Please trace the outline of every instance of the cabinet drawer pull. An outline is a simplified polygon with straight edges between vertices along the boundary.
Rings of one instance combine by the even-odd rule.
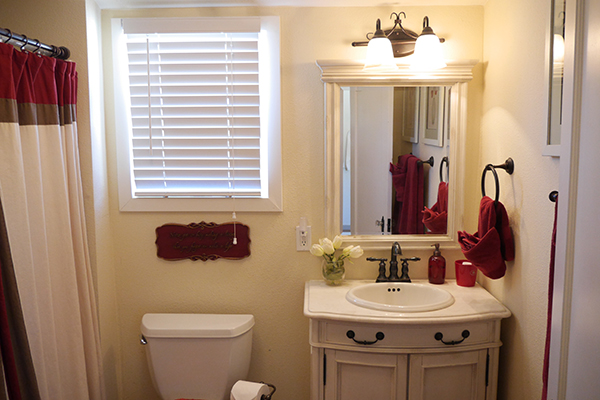
[[[455,341],[451,341],[447,342],[443,340],[443,335],[441,332],[437,332],[434,336],[435,340],[441,341],[443,344],[448,345],[454,345],[462,343],[464,340],[470,336],[470,334],[469,330],[464,330],[461,334],[462,338],[461,340]]]
[[[371,341],[366,341],[368,340],[360,341],[355,339],[355,332],[352,330],[348,330],[346,334],[347,337],[351,339],[355,342],[362,345],[371,345],[376,343],[381,340],[383,340],[385,336],[383,332],[377,332],[375,336],[377,340]]]

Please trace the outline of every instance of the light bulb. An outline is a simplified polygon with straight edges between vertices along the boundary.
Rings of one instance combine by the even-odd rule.
[[[438,37],[434,34],[421,34],[418,38],[415,45],[415,50],[412,62],[410,68],[418,70],[431,70],[440,69],[446,67],[446,64],[443,59],[441,44]]]
[[[564,61],[565,51],[565,45],[564,38],[559,34],[554,34],[553,39],[553,61],[556,62],[562,62]]]
[[[446,67],[446,64],[443,59],[441,43],[439,39],[429,25],[429,19],[426,15],[423,20],[423,30],[417,39],[413,58],[410,68],[424,71],[440,69]]]
[[[388,69],[398,69],[394,59],[391,41],[387,38],[383,37],[381,38],[374,38],[370,40],[367,49],[367,55],[364,69],[375,69],[379,70]]]

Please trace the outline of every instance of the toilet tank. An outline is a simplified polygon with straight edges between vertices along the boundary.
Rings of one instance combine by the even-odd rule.
[[[254,316],[245,314],[145,314],[142,319],[141,331],[146,344],[146,354],[154,385],[163,400],[192,399],[217,400],[228,400],[230,391],[236,381],[246,379],[248,374],[252,344],[252,328],[254,324]]]

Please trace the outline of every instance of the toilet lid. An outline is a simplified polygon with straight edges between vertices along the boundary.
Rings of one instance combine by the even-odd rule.
[[[145,314],[142,319],[141,328],[142,334],[147,338],[156,338],[160,337],[167,338],[230,338],[238,336],[246,332],[252,328],[254,324],[254,319],[253,315],[245,314]]]

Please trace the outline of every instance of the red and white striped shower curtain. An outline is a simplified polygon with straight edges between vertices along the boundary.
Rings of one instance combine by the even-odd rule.
[[[0,43],[0,200],[4,216],[11,259],[13,264],[30,348],[41,399],[103,399],[101,359],[98,322],[86,235],[77,140],[76,107],[77,76],[74,63],[18,51],[10,45]]]

